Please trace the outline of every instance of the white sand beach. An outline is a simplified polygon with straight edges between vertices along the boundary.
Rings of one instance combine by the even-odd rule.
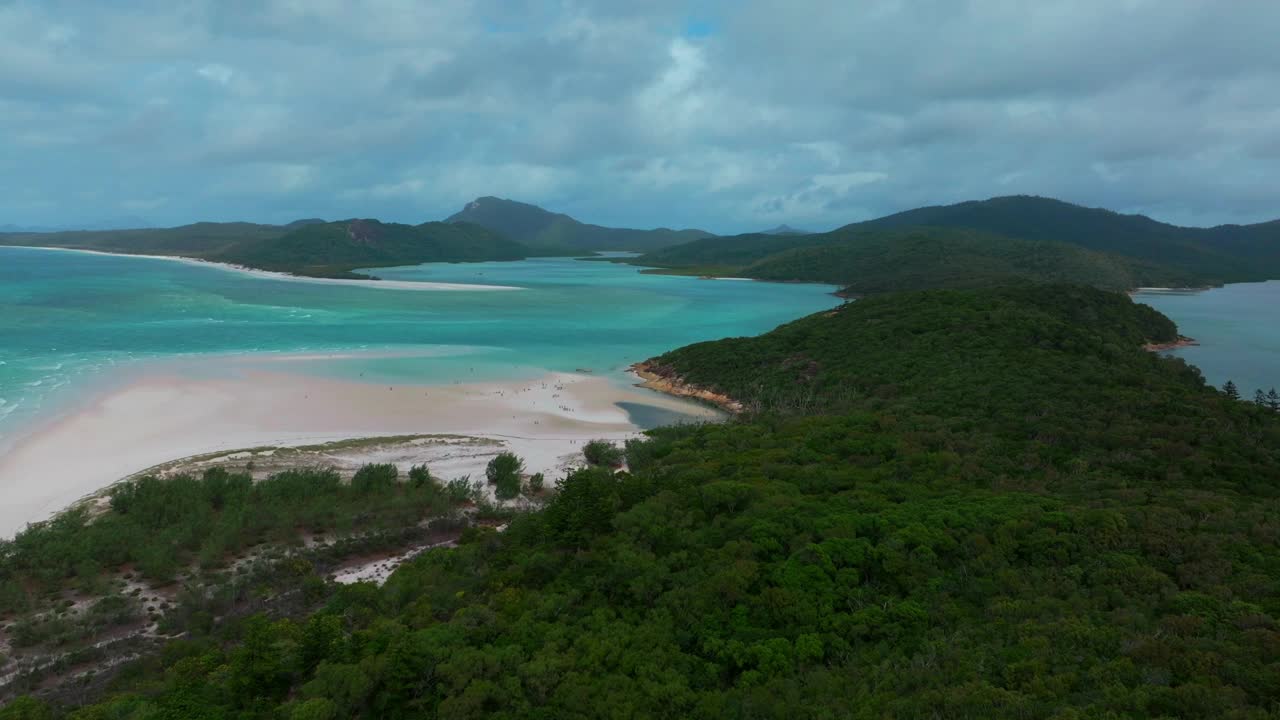
[[[406,281],[346,279],[309,277],[257,269],[233,264],[188,257],[162,255],[119,253],[76,248],[13,245],[8,247],[30,250],[40,250],[151,259],[177,262],[216,269],[265,279],[304,283],[312,283],[358,287],[387,290],[434,291],[503,291],[522,290],[517,286],[493,285],[420,281]]]
[[[493,439],[524,458],[528,472],[544,472],[552,483],[569,455],[574,455],[590,438],[625,439],[639,432],[616,402],[635,402],[709,419],[718,417],[713,409],[591,375],[552,373],[531,381],[443,385],[379,385],[312,377],[255,368],[215,378],[194,377],[174,366],[86,396],[84,402],[17,437],[0,458],[0,537],[10,537],[30,522],[44,520],[82,498],[134,473],[180,458],[219,451],[270,445],[293,446],[364,437],[418,434],[449,434]],[[471,455],[458,455],[432,472],[446,479],[483,470],[484,460],[495,452],[490,448]]]

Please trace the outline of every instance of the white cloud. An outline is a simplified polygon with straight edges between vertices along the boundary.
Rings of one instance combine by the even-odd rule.
[[[229,85],[236,72],[233,69],[225,65],[214,63],[204,65],[197,69],[197,74],[213,82],[223,86]]]
[[[903,3],[898,0],[752,0],[712,4],[714,33],[695,39],[683,36],[690,5],[674,0],[627,4],[597,0],[556,3],[503,0],[206,0],[75,3],[53,1],[0,3],[0,35],[23,41],[0,44],[0,171],[23,174],[23,187],[0,197],[0,215],[25,224],[65,224],[68,218],[35,216],[33,208],[66,208],[65,196],[90,198],[75,207],[91,220],[141,198],[166,197],[152,222],[371,215],[412,222],[445,215],[475,195],[498,194],[550,205],[601,223],[700,226],[719,231],[756,230],[762,221],[831,226],[911,206],[1018,192],[1042,193],[1084,203],[1216,222],[1257,220],[1278,213],[1263,187],[1280,174],[1280,96],[1270,90],[1280,84],[1280,3],[1242,0],[1228,12],[1205,0]]]

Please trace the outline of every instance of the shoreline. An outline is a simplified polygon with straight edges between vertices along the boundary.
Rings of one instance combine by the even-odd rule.
[[[745,407],[742,403],[726,395],[686,383],[680,378],[669,373],[665,374],[648,360],[630,365],[629,370],[642,381],[636,386],[679,398],[688,398],[712,404],[734,416],[745,411]]]
[[[235,264],[184,256],[116,252],[88,249],[51,246],[0,245],[0,250],[5,248],[82,253],[107,256],[163,260],[216,269],[266,279],[391,290],[432,291],[511,291],[525,289],[517,286],[397,280],[327,278],[311,277],[249,267]]]
[[[1169,342],[1159,343],[1147,343],[1143,345],[1143,349],[1150,352],[1161,352],[1186,347],[1201,346],[1198,341],[1189,337],[1179,335],[1177,340]]]
[[[1194,294],[1216,289],[1223,287],[1225,285],[1188,287],[1170,287],[1148,286],[1138,287],[1129,289],[1126,293],[1131,299],[1136,297],[1143,293],[1156,294]]]
[[[46,520],[132,475],[195,456],[232,452],[243,448],[292,447],[403,436],[461,436],[478,443],[496,443],[524,457],[529,472],[544,472],[553,483],[566,455],[579,453],[587,441],[598,438],[621,441],[642,432],[619,402],[659,408],[698,420],[719,419],[718,413],[696,403],[649,392],[596,375],[551,372],[534,379],[446,385],[385,385],[301,375],[251,367],[211,377],[199,377],[199,366],[159,368],[93,392],[53,417],[18,431],[0,457],[0,537],[11,537],[30,523]],[[473,453],[471,459],[439,469],[447,481],[451,472],[483,477],[482,453]]]

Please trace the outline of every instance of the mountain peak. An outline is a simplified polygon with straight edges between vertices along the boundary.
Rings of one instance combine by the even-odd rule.
[[[662,228],[651,230],[639,230],[605,227],[581,222],[566,214],[552,212],[536,205],[492,196],[481,196],[467,203],[462,210],[446,219],[450,223],[469,222],[492,230],[531,247],[558,252],[578,252],[586,250],[648,250],[690,241],[711,234],[695,230],[673,230]]]
[[[781,224],[773,228],[762,231],[759,234],[774,235],[807,235],[814,234],[810,231],[795,228],[785,224]]]

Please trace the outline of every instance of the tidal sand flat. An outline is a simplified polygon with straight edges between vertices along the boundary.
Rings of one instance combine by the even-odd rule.
[[[523,457],[528,473],[542,472],[554,479],[586,442],[596,438],[622,440],[638,433],[620,402],[643,403],[696,420],[717,418],[713,410],[591,376],[554,373],[526,381],[447,385],[381,385],[254,370],[211,379],[195,377],[188,362],[185,367],[154,371],[122,387],[101,393],[79,408],[53,420],[13,444],[0,459],[0,536],[12,535],[30,521],[42,519],[126,476],[187,456],[264,445],[306,445],[352,438],[418,434],[441,434],[486,439]],[[365,455],[367,460],[407,465],[432,460],[433,472],[447,480],[469,474],[479,479],[494,448],[471,443],[467,451],[450,453],[447,463],[423,444],[421,454],[402,453],[398,456]]]
[[[694,278],[642,275],[635,267],[550,258],[508,263],[446,264],[372,270],[391,285],[374,288],[328,281],[309,282],[232,272],[206,265],[127,256],[0,248],[0,537],[12,533],[129,474],[184,456],[260,445],[301,444],[372,435],[446,433],[499,439],[525,458],[531,472],[552,469],[587,438],[625,438],[653,418],[707,417],[705,409],[634,388],[625,368],[632,363],[690,342],[761,333],[779,324],[839,303],[828,286],[705,282]],[[439,292],[387,291],[428,282]],[[519,290],[476,293],[476,286]]]

